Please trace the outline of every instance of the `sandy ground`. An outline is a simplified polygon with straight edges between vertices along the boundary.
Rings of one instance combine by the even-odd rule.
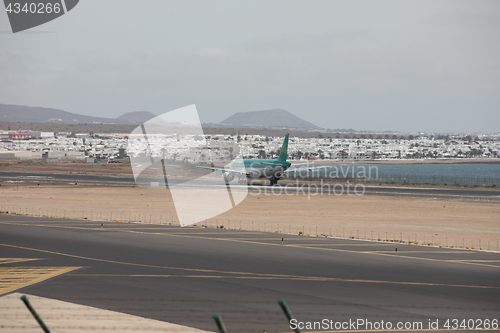
[[[306,196],[302,195],[267,195],[263,193],[249,192],[247,197],[233,209],[197,224],[211,227],[222,226],[231,229],[243,229],[296,234],[300,232],[310,235],[327,235],[368,239],[390,239],[445,246],[479,248],[479,240],[483,249],[496,250],[500,235],[500,202],[445,199],[341,195]],[[169,190],[149,190],[131,186],[74,185],[43,183],[21,183],[18,190],[14,183],[3,183],[0,187],[0,210],[30,215],[100,220],[140,221],[146,223],[178,224],[179,220]],[[189,209],[193,212],[203,212],[202,208],[193,203]],[[189,199],[195,191],[187,189],[181,194]],[[217,200],[214,192],[213,201]]]
[[[104,162],[100,163],[86,163],[80,160],[62,160],[56,163],[42,163],[41,160],[26,161],[20,160],[0,159],[0,171],[32,172],[63,173],[86,174],[117,175],[131,176],[133,175],[131,167],[129,162],[121,163],[108,163]]]
[[[128,332],[143,333],[159,331],[173,333],[198,333],[209,332],[189,327],[127,314],[46,298],[28,294],[28,299],[48,328],[54,332],[76,333],[93,332]],[[5,333],[21,332],[26,333],[38,333],[43,331],[20,298],[24,294],[14,293],[0,297],[0,326]]]

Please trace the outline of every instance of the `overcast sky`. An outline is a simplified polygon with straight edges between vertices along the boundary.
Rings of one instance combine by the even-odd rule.
[[[280,108],[322,127],[380,131],[387,130],[410,131],[467,131],[500,132],[500,1],[310,1],[255,1],[86,0],[82,0],[72,11],[55,20],[22,33],[11,34],[6,12],[0,12],[0,103],[50,107],[87,115],[114,117],[130,111],[146,110],[158,114],[196,103],[202,122],[218,122],[236,112]]]

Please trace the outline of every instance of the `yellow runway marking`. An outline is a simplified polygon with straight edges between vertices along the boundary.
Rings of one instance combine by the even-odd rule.
[[[176,236],[181,237],[195,238],[202,239],[211,239],[225,241],[232,241],[246,243],[263,245],[274,246],[279,246],[294,247],[314,249],[321,250],[341,252],[361,254],[367,254],[383,256],[389,256],[393,257],[395,254],[387,253],[382,253],[371,251],[367,251],[363,252],[351,250],[343,249],[327,248],[323,248],[303,246],[292,244],[278,244],[258,242],[253,241],[249,240],[246,241],[242,240],[235,240],[228,238],[214,238],[193,236],[183,235],[167,235],[174,237]],[[406,258],[416,260],[421,260],[441,262],[452,262],[445,259],[440,259],[417,257],[410,257],[401,255],[397,255],[402,258]],[[475,265],[482,266],[490,267],[499,268],[500,266],[471,262],[455,262],[455,263]],[[453,253],[464,253],[469,251],[458,252],[458,249],[457,252],[450,252]],[[135,231],[129,231],[133,233]],[[135,233],[141,233],[140,231]]]
[[[304,248],[329,251],[352,253],[361,254],[366,254],[382,256],[394,256],[394,254],[386,251],[388,253],[383,253],[372,251],[367,251],[363,252],[345,249],[325,248],[311,247],[292,244],[279,244],[259,242],[250,240],[243,240],[228,238],[214,238],[183,234],[184,235],[175,234],[147,232],[128,230],[120,230],[123,232],[136,233],[143,234],[160,235],[172,237],[181,237],[225,241],[246,243],[273,246],[282,246]],[[496,265],[490,265],[482,263],[460,261],[462,262],[455,262],[445,259],[441,259],[417,257],[413,257],[401,255],[397,257],[415,260],[421,260],[454,263],[499,268],[500,266]],[[61,227],[65,228],[87,230],[99,230],[103,232],[107,230],[106,228],[102,229],[98,228],[68,227]],[[39,224],[40,225],[32,224],[24,224],[31,226],[37,226],[58,228],[59,226]],[[476,252],[455,250],[458,252],[453,251],[449,253],[478,253]],[[0,222],[3,224],[9,224],[24,225],[19,223],[10,223]],[[441,254],[445,252],[437,251]]]
[[[197,277],[220,278],[263,279],[286,279],[293,280],[316,281],[328,281],[349,282],[368,283],[413,285],[432,286],[441,286],[490,289],[500,289],[500,287],[490,286],[458,285],[451,285],[436,283],[425,283],[411,282],[389,281],[367,280],[333,278],[323,277],[316,277],[274,274],[269,274],[245,272],[240,272],[224,271],[205,269],[183,268],[177,267],[161,266],[122,262],[67,254],[44,250],[5,244],[0,244],[1,246],[5,246],[24,249],[53,254],[89,260],[119,264],[135,266],[157,268],[179,270],[199,272],[210,273],[227,274],[230,276],[216,275],[203,276],[197,275],[185,275],[184,277]],[[125,275],[103,274],[71,274],[71,276],[124,276],[147,277],[183,277],[182,275]],[[78,267],[73,267],[72,269],[80,268]]]
[[[0,265],[5,264],[16,263],[29,261],[40,260],[40,258],[0,258]]]
[[[492,286],[464,285],[445,284],[437,283],[411,282],[396,281],[374,280],[355,279],[335,278],[322,277],[302,276],[234,276],[212,275],[174,275],[152,274],[69,274],[69,276],[107,277],[132,277],[175,278],[210,278],[233,279],[283,279],[288,280],[311,281],[334,282],[368,283],[377,284],[417,285],[425,286],[461,287],[464,288],[495,289],[500,289],[500,287]]]
[[[0,295],[12,292],[16,290],[54,277],[80,268],[82,267],[0,267]]]
[[[167,266],[163,266],[144,264],[132,263],[117,261],[96,258],[74,255],[63,253],[45,250],[25,247],[13,245],[5,244],[0,244],[0,246],[4,246],[47,253],[64,256],[82,259],[103,262],[118,264],[128,265],[133,266],[155,268],[165,269],[180,270],[200,272],[206,272],[224,274],[229,274],[252,275],[258,276],[281,277],[292,277],[294,276],[288,275],[266,274],[246,272],[239,272],[223,271],[207,269],[184,268]]]

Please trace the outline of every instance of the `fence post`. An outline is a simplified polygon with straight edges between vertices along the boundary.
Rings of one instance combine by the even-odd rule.
[[[36,320],[45,333],[50,333],[50,331],[43,321],[42,320],[38,315],[30,303],[25,295],[23,295],[22,297],[21,295],[21,300],[24,302],[28,309]]]
[[[290,324],[290,321],[294,318],[284,299],[280,299],[278,302],[282,309],[284,313],[288,320],[288,324]],[[299,330],[298,326],[293,330],[297,333],[301,333],[300,328]]]
[[[227,333],[226,327],[225,326],[220,315],[220,314],[217,313],[213,315],[213,317],[215,321],[220,333]]]

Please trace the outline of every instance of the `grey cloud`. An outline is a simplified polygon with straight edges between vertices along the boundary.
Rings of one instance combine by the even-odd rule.
[[[197,104],[202,121],[219,121],[235,112],[262,109],[283,108],[316,124],[332,128],[340,127],[373,130],[495,131],[499,120],[500,67],[500,11],[496,2],[480,1],[450,2],[421,1],[343,2],[258,2],[254,3],[220,2],[214,7],[208,2],[175,2],[149,1],[159,9],[153,13],[120,1],[120,14],[109,24],[101,22],[115,2],[100,2],[101,10],[88,26],[89,16],[97,2],[89,1],[81,3],[62,20],[44,28],[58,31],[50,36],[0,36],[4,48],[0,51],[0,98],[1,102],[54,107],[90,115],[117,116],[128,111],[148,110],[158,114],[189,104]]]

